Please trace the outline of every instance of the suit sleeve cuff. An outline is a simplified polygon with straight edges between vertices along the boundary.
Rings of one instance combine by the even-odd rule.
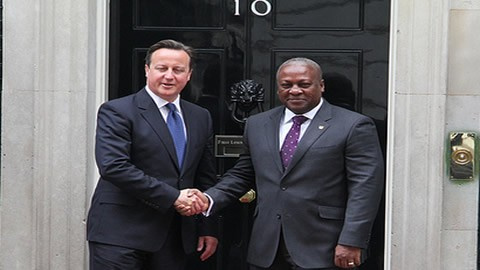
[[[209,202],[209,206],[207,210],[207,211],[201,213],[206,217],[209,217],[211,214],[211,210],[214,204],[214,202],[210,195],[209,195],[206,193],[203,194],[208,198]]]

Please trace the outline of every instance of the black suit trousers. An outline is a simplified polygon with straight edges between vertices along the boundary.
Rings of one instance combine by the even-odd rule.
[[[292,259],[287,249],[282,234],[280,237],[280,241],[274,261],[270,267],[265,268],[259,267],[250,264],[250,270],[308,270],[300,267],[295,264],[295,263]],[[328,268],[308,269],[311,270],[340,270],[340,268],[332,267],[334,268]]]
[[[177,222],[173,222],[167,239],[161,249],[155,252],[148,252],[130,248],[89,241],[90,263],[90,270],[123,270],[127,269],[132,270],[185,270],[186,258],[182,243],[180,229],[180,223],[177,218]]]

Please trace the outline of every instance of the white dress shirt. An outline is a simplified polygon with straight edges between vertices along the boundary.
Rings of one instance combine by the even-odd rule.
[[[293,124],[292,118],[297,115],[290,110],[287,108],[285,108],[285,112],[283,118],[281,119],[279,131],[279,149],[281,149],[283,143],[286,137],[286,136],[290,129]],[[299,137],[299,141],[300,141],[302,137],[309,125],[310,125],[311,121],[318,111],[323,103],[323,99],[322,97],[318,105],[311,110],[303,114],[298,114],[298,115],[302,115],[306,117],[308,119],[301,125],[301,129]]]
[[[173,103],[177,109],[176,112],[180,117],[182,120],[184,131],[185,136],[185,140],[187,139],[187,135],[185,123],[180,105],[180,94],[173,102],[169,102],[161,98],[155,94],[150,90],[148,86],[145,86],[145,88],[150,97],[152,98],[160,112],[165,122],[166,123],[167,123],[167,119],[169,112],[170,111],[166,105],[169,103]]]

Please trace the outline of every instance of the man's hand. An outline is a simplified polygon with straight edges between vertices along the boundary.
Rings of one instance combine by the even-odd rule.
[[[335,249],[335,256],[334,260],[337,267],[344,268],[354,268],[360,265],[361,263],[361,249],[356,247],[348,246],[346,246],[338,244]]]
[[[185,189],[180,191],[180,195],[179,196],[174,204],[175,209],[182,215],[187,216],[195,215],[204,212],[208,209],[209,203],[208,199],[202,192],[197,189]]]
[[[207,259],[215,253],[218,243],[218,242],[217,238],[210,236],[200,236],[198,240],[197,251],[200,252],[203,250],[202,254],[200,255],[200,259],[203,261],[207,260]]]

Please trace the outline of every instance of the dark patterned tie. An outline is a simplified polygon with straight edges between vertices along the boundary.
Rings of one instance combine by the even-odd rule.
[[[292,117],[293,122],[292,126],[287,134],[280,151],[283,167],[287,168],[291,160],[296,149],[298,144],[301,126],[308,118],[302,115]]]
[[[177,155],[178,161],[180,167],[182,166],[185,148],[185,136],[183,124],[181,117],[176,113],[176,106],[172,103],[168,103],[166,106],[168,107],[169,111],[167,118],[167,125],[172,136],[174,143]]]

